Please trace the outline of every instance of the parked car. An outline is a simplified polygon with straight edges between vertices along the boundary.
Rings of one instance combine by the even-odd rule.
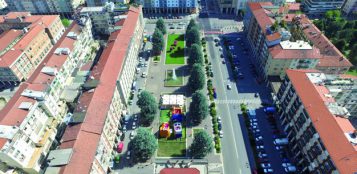
[[[169,29],[175,29],[175,27],[174,26],[170,26]]]
[[[122,130],[124,133],[128,130],[127,129],[125,124],[122,128]]]
[[[292,164],[290,163],[282,163],[282,165],[284,168],[290,166],[292,166]]]
[[[267,168],[269,169],[265,169],[263,170],[264,172],[265,173],[273,173],[274,172],[273,169]]]
[[[219,42],[219,40],[220,39],[216,38],[215,37],[214,42]]]
[[[260,158],[267,158],[269,156],[265,153],[259,153],[258,156]]]
[[[230,84],[227,84],[227,89],[230,90],[232,89],[230,88],[232,88]]]
[[[223,138],[223,131],[221,129],[219,132],[220,138]]]
[[[226,63],[225,60],[222,60],[222,64],[225,64]]]
[[[257,133],[260,132],[260,129],[256,128],[258,129],[253,129],[253,133]]]
[[[221,123],[222,121],[220,116],[218,116],[217,119],[218,123]]]
[[[259,93],[255,93],[254,97],[257,98],[259,97]]]
[[[251,122],[250,125],[251,127],[256,126],[258,126],[257,122]]]
[[[275,139],[274,142],[275,145],[287,145],[289,143],[288,138],[281,138],[279,139]]]
[[[282,146],[276,146],[276,148],[275,146],[276,150],[283,150],[285,148]]]
[[[257,122],[257,119],[256,118],[252,118],[251,117],[250,122]]]
[[[132,129],[136,129],[136,122],[133,122],[132,127]]]
[[[254,139],[257,141],[259,141],[263,140],[263,137],[262,136],[258,136]]]
[[[134,117],[134,121],[137,121],[138,119],[138,114],[135,114]]]
[[[134,131],[133,130],[130,134],[130,138],[131,140],[136,136],[136,132]]]
[[[256,148],[257,150],[264,149],[264,146],[262,145],[258,146],[256,146]]]
[[[271,166],[271,164],[269,163],[261,163],[261,167],[264,169],[265,168],[270,168]]]
[[[285,172],[290,173],[296,172],[296,170],[297,170],[295,166],[287,166],[289,167],[285,167]]]
[[[127,151],[126,158],[126,159],[130,159],[131,155],[131,151]]]
[[[222,126],[221,122],[218,122],[218,129],[221,130],[222,130]]]

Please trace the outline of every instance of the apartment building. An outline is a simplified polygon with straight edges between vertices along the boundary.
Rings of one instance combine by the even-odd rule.
[[[289,146],[295,159],[295,162],[302,173],[312,173],[321,174],[334,173],[349,174],[357,171],[357,147],[356,130],[348,119],[349,113],[342,107],[337,105],[336,101],[330,96],[328,88],[324,87],[324,82],[329,78],[325,75],[317,70],[287,70],[287,75],[277,95],[278,100],[280,104],[281,112],[280,118],[284,127],[284,131],[288,134]]]
[[[257,69],[263,76],[266,81],[269,77],[278,76],[282,79],[284,78],[286,69],[313,69],[317,68],[326,73],[345,73],[352,65],[338,50],[304,15],[288,14],[290,8],[275,6],[270,2],[260,2],[258,3],[249,3],[244,18],[244,32],[246,32],[249,48],[253,54],[253,60]]]
[[[343,5],[342,7],[342,11],[345,15],[350,16],[356,15],[357,11],[357,0],[345,0]]]
[[[144,5],[143,6],[143,12],[146,13],[171,13],[175,14],[190,13],[195,13],[197,12],[198,4],[197,0],[140,0],[140,4]]]
[[[221,13],[228,14],[233,14],[238,15],[238,11],[240,10],[244,10],[247,8],[247,4],[250,2],[260,2],[260,0],[219,0],[218,2],[220,10]],[[286,2],[284,1],[286,0],[271,0],[270,2],[274,4],[279,6]]]
[[[41,166],[45,159],[52,145],[56,142],[55,137],[57,133],[57,127],[62,121],[67,109],[65,102],[60,100],[60,94],[66,85],[66,81],[76,67],[85,57],[86,53],[90,51],[88,48],[92,40],[91,25],[90,18],[73,23],[60,39],[50,53],[38,67],[30,78],[26,82],[21,84],[19,88],[9,102],[0,112],[0,162],[4,163],[8,166],[20,169],[27,173],[41,173]]]
[[[109,35],[114,31],[120,29],[120,26],[116,26],[115,24],[126,16],[127,7],[126,6],[122,7],[119,7],[115,5],[115,4],[111,2],[112,3],[107,3],[103,6],[91,7],[86,7],[82,8],[80,12],[80,16],[89,16],[91,19],[94,33],[96,34]]]
[[[6,15],[0,17],[0,44],[1,42],[0,51],[0,84],[5,85],[9,84],[13,85],[25,80],[30,76],[33,71],[45,57],[50,50],[62,35],[65,30],[58,15],[43,15],[33,16],[26,12],[11,12]]]
[[[84,0],[35,0],[37,1],[29,0],[5,0],[8,5],[9,10],[12,11],[28,11],[32,13],[33,14],[56,14],[60,13],[65,14],[69,14],[73,13],[78,6],[82,4],[84,4]]]
[[[129,0],[86,0],[86,3],[87,7],[91,7],[102,6],[106,5],[106,3],[111,2],[116,3],[120,3],[125,4],[129,3]]]
[[[302,7],[303,11],[309,14],[324,14],[326,11],[331,10],[340,10],[344,2],[344,0],[303,0],[302,3]]]
[[[50,154],[50,159],[46,173],[66,173],[70,174],[75,173],[107,173],[110,165],[116,152],[112,149],[117,146],[119,140],[118,136],[122,134],[119,129],[121,115],[126,113],[126,106],[125,99],[129,92],[127,92],[127,85],[131,85],[135,72],[134,67],[136,64],[138,53],[138,49],[136,45],[140,45],[143,32],[143,22],[141,8],[130,7],[126,19],[120,22],[122,27],[121,30],[112,33],[109,38],[107,45],[102,54],[99,60],[92,69],[90,77],[83,86],[83,91],[78,100],[78,104],[69,123],[62,138],[59,149],[53,150]]]

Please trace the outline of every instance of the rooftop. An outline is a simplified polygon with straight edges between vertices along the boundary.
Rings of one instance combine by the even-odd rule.
[[[141,8],[139,9],[132,7],[129,10],[128,16],[125,20],[121,29],[120,32],[113,32],[97,64],[92,69],[90,80],[96,80],[99,82],[95,89],[84,92],[80,97],[75,112],[85,113],[85,117],[83,122],[72,126],[67,127],[62,140],[61,148],[73,148],[74,150],[69,164],[62,167],[61,169],[61,173],[89,173],[95,156],[100,137],[102,133],[106,118],[116,87],[116,82],[121,70],[126,57],[127,50],[132,36],[133,36],[137,21],[139,20],[139,15],[141,12]]]
[[[323,78],[318,70],[287,70],[287,75],[292,83],[297,94],[301,100],[313,124],[335,165],[340,173],[353,173],[357,171],[357,144],[352,144],[346,135],[352,134],[355,130],[351,123],[346,118],[334,115],[329,111],[328,105],[334,101],[328,101],[326,104],[326,99],[324,99],[328,91],[320,88],[319,81],[319,77]],[[312,90],[305,90],[310,89]]]
[[[200,171],[198,169],[194,168],[165,168],[161,170],[160,173],[161,174],[200,174]]]
[[[6,15],[0,16],[0,23],[10,23],[8,24],[17,23],[21,23],[25,25],[23,30],[13,30],[5,31],[0,39],[1,43],[0,50],[5,50],[6,52],[0,54],[0,67],[7,67],[11,65],[23,52],[35,37],[42,32],[47,28],[53,24],[59,17],[58,15],[36,15],[32,16],[29,12],[11,12]],[[23,34],[15,44],[9,46],[12,46],[6,50],[10,43],[20,36],[22,34]]]

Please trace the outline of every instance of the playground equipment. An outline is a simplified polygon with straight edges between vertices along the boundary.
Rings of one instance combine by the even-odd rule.
[[[174,133],[176,138],[181,138],[182,136],[182,126],[181,122],[175,122],[173,126],[174,126]]]
[[[166,123],[162,123],[162,125],[160,127],[160,133],[159,131],[160,137],[165,138],[166,138],[170,137],[171,133],[171,130],[168,122],[164,122]]]

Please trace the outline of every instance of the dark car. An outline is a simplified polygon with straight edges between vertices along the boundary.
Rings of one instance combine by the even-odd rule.
[[[220,57],[223,58],[224,58],[223,54],[221,54]]]
[[[218,123],[218,129],[221,130],[222,130],[222,125],[219,121]]]

